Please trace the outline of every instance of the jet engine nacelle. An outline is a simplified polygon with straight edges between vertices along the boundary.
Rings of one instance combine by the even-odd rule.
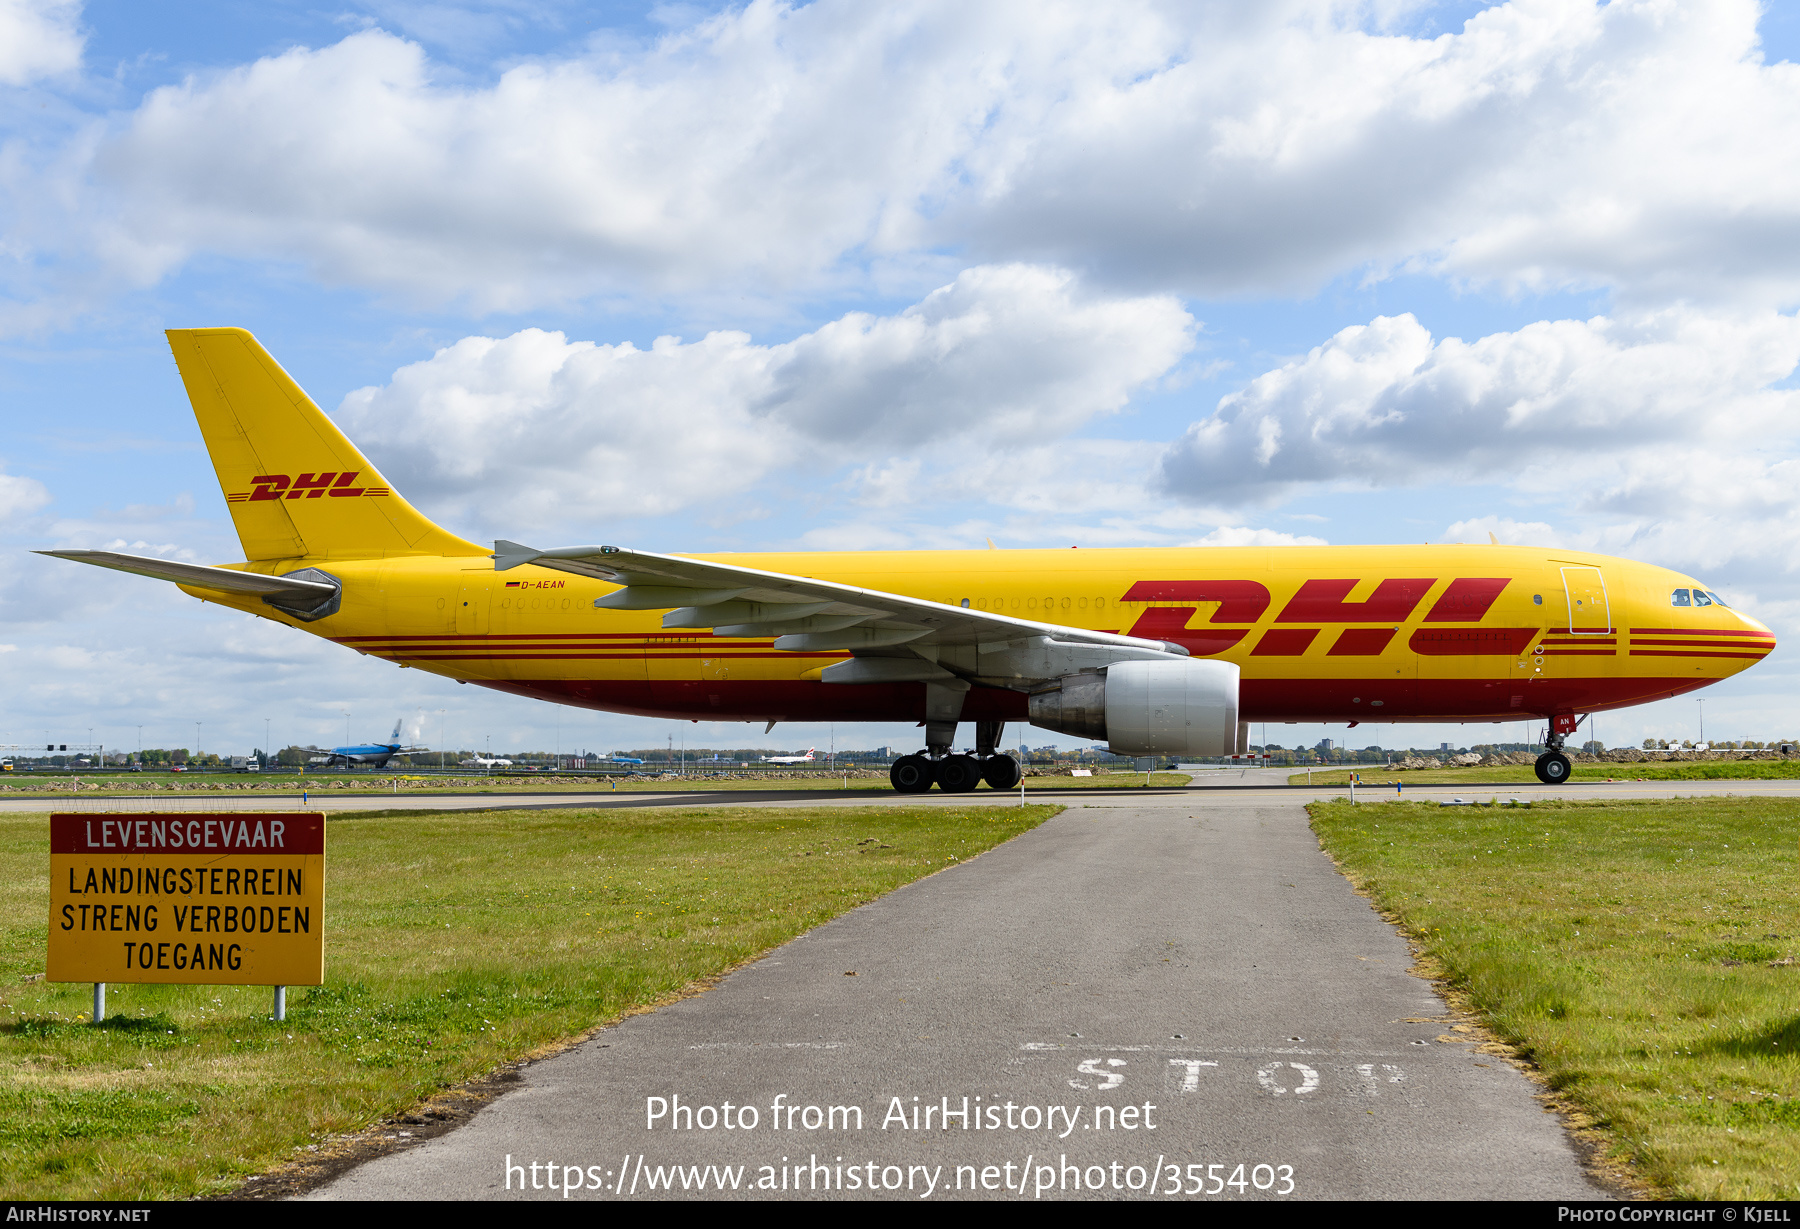
[[[1086,738],[1105,739],[1114,752],[1129,755],[1229,756],[1240,753],[1239,668],[1228,662],[1192,659],[1175,661],[1125,661],[1110,666],[1102,673],[1084,673],[1062,677],[1057,686],[1029,696],[1030,721],[1035,726]]]

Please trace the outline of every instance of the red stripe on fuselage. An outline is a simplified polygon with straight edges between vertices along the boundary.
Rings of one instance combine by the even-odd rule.
[[[1733,658],[1759,660],[1766,656],[1767,652],[1733,652],[1694,650],[1646,650],[1632,649],[1629,655],[1633,657],[1679,657],[1702,658]]]
[[[1515,656],[1524,652],[1538,635],[1537,628],[1420,629],[1411,635],[1408,647],[1421,656]]]
[[[1698,629],[1690,628],[1630,628],[1630,632],[1632,636],[1649,635],[1670,635],[1693,636],[1700,635],[1712,637],[1753,637],[1772,639],[1772,633],[1763,631]]]
[[[1775,647],[1773,637],[1763,641],[1749,642],[1741,640],[1692,639],[1634,638],[1632,643],[1634,647],[1647,645],[1728,648]]]

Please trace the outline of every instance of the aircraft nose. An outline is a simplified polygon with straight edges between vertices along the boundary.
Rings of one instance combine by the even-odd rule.
[[[1760,621],[1741,612],[1733,611],[1741,625],[1742,633],[1733,639],[1740,641],[1739,649],[1749,649],[1733,662],[1738,672],[1761,660],[1775,649],[1777,641],[1772,631]]]
[[[1760,621],[1741,612],[1734,612],[1742,623],[1745,629],[1757,632],[1774,640],[1772,630]]]
[[[1740,614],[1739,617],[1747,630],[1759,633],[1759,637],[1765,640],[1767,649],[1772,652],[1776,646],[1777,640],[1771,629],[1760,621],[1751,617]]]

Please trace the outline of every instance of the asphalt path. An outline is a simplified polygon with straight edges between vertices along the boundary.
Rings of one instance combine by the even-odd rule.
[[[1408,947],[1323,856],[1294,791],[1210,783],[1194,790],[1071,791],[1063,814],[980,857],[910,885],[800,937],[699,995],[624,1021],[565,1054],[526,1066],[521,1083],[456,1131],[364,1165],[310,1196],[317,1199],[870,1198],[1015,1198],[1591,1199],[1597,1197],[1563,1131],[1524,1076],[1459,1030],[1430,984],[1411,975]]]

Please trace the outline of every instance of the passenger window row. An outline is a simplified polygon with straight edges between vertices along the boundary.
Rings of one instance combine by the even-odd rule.
[[[991,599],[979,597],[974,599],[964,598],[960,599],[960,606],[965,609],[972,607],[982,610],[1008,611],[1008,599],[998,597]],[[1039,609],[1039,598],[1029,597],[1022,600],[1018,597],[1013,597],[1010,602],[1010,608],[1013,613],[1022,610],[1035,611]],[[1075,599],[1063,596],[1060,600],[1060,609],[1067,612],[1071,609],[1088,610],[1090,602],[1086,596]],[[1052,596],[1042,598],[1042,611],[1049,612],[1058,607],[1058,599]],[[1108,604],[1105,597],[1095,597],[1092,604],[1096,611],[1103,611]]]

